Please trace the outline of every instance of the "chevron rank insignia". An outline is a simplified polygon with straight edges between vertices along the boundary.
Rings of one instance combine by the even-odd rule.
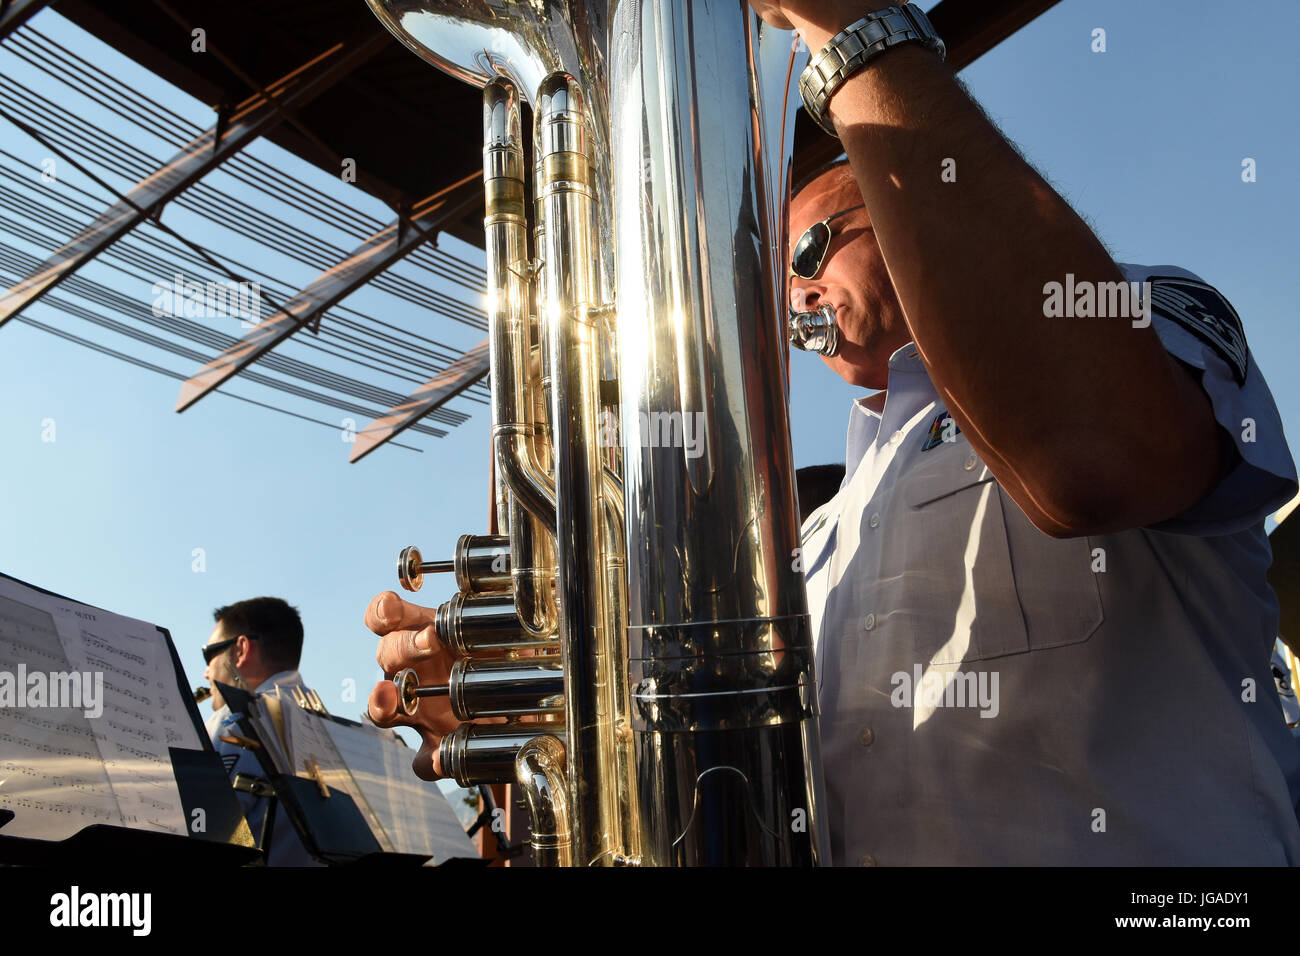
[[[1186,278],[1153,276],[1150,280],[1150,304],[1152,311],[1174,322],[1212,348],[1231,368],[1238,385],[1244,384],[1248,366],[1247,347],[1241,320],[1229,302],[1214,288],[1204,283]]]
[[[960,429],[950,414],[944,411],[933,420],[926,439],[922,447],[922,451],[928,451],[945,441],[955,441],[955,436],[960,433]]]

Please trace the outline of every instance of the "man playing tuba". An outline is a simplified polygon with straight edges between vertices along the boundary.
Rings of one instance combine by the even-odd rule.
[[[792,200],[792,290],[798,309],[833,308],[839,348],[823,359],[841,378],[875,392],[851,407],[845,481],[836,498],[804,520],[803,555],[813,619],[832,858],[839,864],[1293,864],[1300,860],[1300,759],[1271,694],[1247,692],[1267,683],[1278,605],[1264,578],[1270,558],[1263,520],[1296,492],[1296,472],[1274,403],[1227,299],[1192,273],[1172,266],[1118,266],[1074,210],[1018,155],[926,42],[905,42],[870,55],[826,81],[805,76],[804,101],[842,140],[849,160],[814,177]],[[762,2],[763,15],[795,26],[817,58],[844,52],[882,20],[879,4]],[[1073,318],[1051,308],[1050,291],[1077,289]],[[1140,303],[1097,292],[1138,288]]]
[[[845,482],[835,497],[804,520],[802,549],[814,638],[831,858],[836,864],[1282,864],[1300,862],[1300,758],[1271,693],[1268,665],[1278,606],[1263,577],[1270,558],[1263,519],[1297,492],[1296,472],[1274,404],[1230,303],[1214,288],[1180,267],[1117,265],[1086,225],[991,124],[942,60],[942,44],[922,14],[878,3],[754,2],[762,17],[798,32],[814,55],[800,85],[808,112],[843,143],[849,161],[822,172],[796,192],[790,212],[792,299],[835,331],[816,339],[827,365],[849,382],[874,392],[851,407]],[[377,660],[388,674],[414,666],[423,685],[445,682],[452,662],[427,612],[386,591],[372,601],[364,620],[381,638]],[[457,723],[445,700],[428,701],[416,720],[401,715],[396,687],[381,683],[371,695],[370,712],[379,724],[413,723],[424,738],[414,769],[425,779],[438,775],[436,744]],[[1071,311],[1058,309],[1063,288],[1071,289]]]

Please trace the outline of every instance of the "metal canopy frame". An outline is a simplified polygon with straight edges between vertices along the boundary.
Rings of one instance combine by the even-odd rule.
[[[41,267],[0,296],[0,327],[148,218],[157,218],[165,205],[283,118],[281,107],[306,102],[328,90],[381,48],[381,42],[373,37],[347,48],[340,44],[324,52],[240,104],[232,114],[184,147],[175,157],[149,175],[48,258]]]
[[[178,412],[185,410],[306,325],[319,319],[322,314],[353,291],[373,279],[421,245],[447,220],[460,215],[480,198],[480,177],[477,173],[452,187],[446,194],[432,196],[420,203],[407,222],[397,220],[369,238],[349,256],[325,272],[253,329],[238,343],[229,347],[183,384],[176,406]]]

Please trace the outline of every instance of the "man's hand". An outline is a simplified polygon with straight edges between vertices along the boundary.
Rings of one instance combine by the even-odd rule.
[[[408,667],[416,670],[421,686],[447,683],[455,657],[439,640],[434,627],[434,610],[408,603],[391,591],[384,591],[372,600],[364,615],[364,625],[380,637],[376,659],[388,678]],[[398,692],[390,679],[376,685],[370,696],[368,706],[370,716],[381,728],[401,725],[415,727],[421,735],[422,745],[412,764],[414,772],[422,779],[433,780],[441,776],[436,753],[442,737],[462,722],[456,718],[446,697],[421,699],[417,716],[411,719],[401,711]]]
[[[760,17],[772,25],[781,29],[795,29],[794,25],[783,10],[783,4],[777,0],[751,0],[751,4]]]
[[[812,53],[816,53],[839,31],[868,14],[891,6],[902,5],[903,0],[896,0],[892,3],[875,0],[852,2],[820,2],[816,0],[751,0],[751,4],[761,18],[779,29],[795,29]]]

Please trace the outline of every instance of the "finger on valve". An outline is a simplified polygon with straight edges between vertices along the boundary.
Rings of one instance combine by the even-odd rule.
[[[374,633],[381,636],[395,630],[409,629],[417,630],[435,622],[436,610],[411,603],[404,600],[393,591],[384,591],[377,595],[369,604],[364,616],[364,625]]]
[[[421,745],[412,762],[412,768],[418,778],[425,780],[437,780],[442,776],[438,752],[443,735],[455,727],[458,722],[453,717],[434,728],[427,719],[418,721],[403,714],[398,703],[397,690],[390,680],[377,684],[372,692],[367,709],[371,720],[379,727],[410,726],[420,734]]]

